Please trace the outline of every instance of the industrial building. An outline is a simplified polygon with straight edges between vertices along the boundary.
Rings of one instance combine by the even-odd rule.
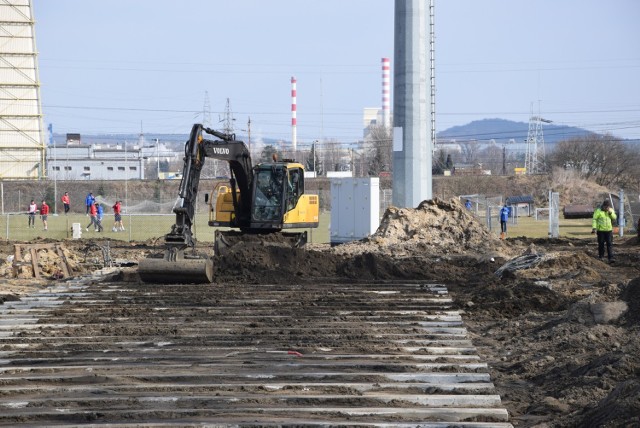
[[[48,147],[47,154],[47,174],[50,179],[63,180],[132,180],[145,178],[144,170],[145,158],[141,148],[125,150],[122,146],[104,147],[97,145],[54,145]]]

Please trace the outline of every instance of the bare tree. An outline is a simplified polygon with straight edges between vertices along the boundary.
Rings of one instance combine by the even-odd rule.
[[[432,161],[432,174],[437,175],[443,175],[446,168],[447,156],[446,152],[442,149],[438,149],[434,154]]]
[[[503,153],[502,149],[495,145],[491,145],[478,153],[477,158],[482,164],[484,169],[490,169],[492,174],[501,174],[502,170],[502,163]]]
[[[459,144],[461,148],[461,153],[463,162],[469,164],[473,164],[477,162],[478,158],[478,145],[476,141],[468,141]]]
[[[637,183],[640,172],[640,151],[635,147],[625,144],[621,139],[608,135],[593,135],[575,138],[558,143],[550,158],[551,166],[560,167],[576,171],[581,178],[594,180],[598,184],[609,187],[616,186],[626,186]]]
[[[274,154],[278,159],[281,155],[280,152],[275,146],[271,145],[267,145],[262,150],[260,155],[259,162],[273,162],[273,158]]]
[[[324,164],[327,171],[338,171],[342,170],[344,164],[348,162],[346,160],[348,157],[348,151],[342,149],[340,144],[336,139],[332,139],[323,142],[324,151],[322,151]]]
[[[321,153],[318,149],[316,143],[318,142],[314,142],[311,147],[309,155],[307,156],[307,160],[305,166],[306,171],[312,171],[316,173],[316,177],[322,175],[324,171],[323,161],[322,160],[320,154]]]
[[[369,139],[371,144],[371,148],[368,153],[369,157],[369,165],[368,174],[371,176],[377,176],[384,171],[391,172],[393,168],[391,151],[392,145],[392,141],[391,130],[381,125],[376,125],[371,128]]]

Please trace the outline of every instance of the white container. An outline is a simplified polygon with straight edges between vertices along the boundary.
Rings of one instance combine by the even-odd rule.
[[[378,229],[380,218],[379,177],[371,178],[341,178],[331,179],[331,199],[332,197],[330,236],[331,244],[337,244],[361,239],[372,234]]]
[[[80,223],[73,223],[72,226],[72,239],[80,239],[82,234],[82,227]]]

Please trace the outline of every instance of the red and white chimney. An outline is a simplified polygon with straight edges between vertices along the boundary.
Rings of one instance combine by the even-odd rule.
[[[297,149],[297,119],[296,115],[297,111],[297,95],[296,82],[297,84],[296,78],[292,76],[291,79],[291,110],[292,118],[291,116],[292,136],[292,145],[294,153]]]
[[[382,121],[382,125],[387,129],[391,129],[390,99],[390,58],[382,58]]]

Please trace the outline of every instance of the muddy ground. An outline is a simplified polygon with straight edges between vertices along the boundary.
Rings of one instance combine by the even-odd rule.
[[[434,199],[413,210],[391,208],[385,214],[377,232],[368,239],[338,246],[311,245],[304,251],[269,245],[237,246],[215,261],[215,282],[233,285],[316,282],[324,278],[348,282],[388,279],[427,280],[446,284],[460,309],[481,355],[491,366],[491,376],[515,427],[549,427],[582,426],[605,427],[640,427],[640,244],[635,236],[614,239],[615,263],[608,264],[597,259],[595,239],[532,239],[513,237],[503,241],[496,238],[455,200],[445,201]],[[60,257],[43,249],[39,254],[44,280],[33,280],[28,265],[15,269],[8,260],[0,270],[0,302],[34,290],[56,279]],[[102,241],[63,241],[65,258],[73,276],[87,273],[103,265],[106,243]],[[110,243],[109,257],[119,263],[137,260],[158,250],[150,243],[129,243]],[[14,243],[3,241],[0,245],[0,260],[6,260],[14,254]]]

